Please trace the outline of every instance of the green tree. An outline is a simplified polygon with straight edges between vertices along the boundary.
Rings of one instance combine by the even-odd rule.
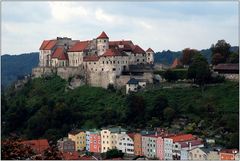
[[[189,66],[188,71],[188,77],[189,79],[193,79],[196,84],[200,85],[202,92],[203,95],[204,85],[207,83],[211,76],[211,74],[207,60],[200,54],[197,55],[196,54],[193,60],[193,63]]]
[[[106,159],[119,158],[119,157],[122,158],[124,154],[120,151],[116,149],[110,149],[112,150],[108,150],[106,153]]]
[[[211,49],[212,53],[212,58],[214,58],[214,55],[218,53],[219,54],[223,57],[221,57],[221,62],[222,60],[224,64],[227,60],[230,54],[230,49],[231,45],[224,40],[218,40],[218,42],[217,43],[212,45],[210,49]],[[214,60],[217,58],[213,59],[212,60],[212,64],[216,63],[218,61]],[[219,59],[219,56],[218,57]]]
[[[190,65],[192,63],[193,59],[194,56],[200,52],[195,49],[185,48],[187,49],[185,49],[182,51],[183,55],[182,54],[182,59],[181,59],[183,64],[186,65]]]
[[[164,78],[169,82],[173,82],[177,80],[178,80],[177,74],[171,70],[170,69],[166,71],[165,71],[163,75]]]
[[[217,53],[213,55],[212,58],[212,64],[215,65],[219,64],[220,63],[224,63],[224,57],[219,53]]]
[[[164,109],[163,113],[164,119],[168,121],[168,122],[172,121],[173,117],[174,119],[175,114],[175,110],[172,108],[168,107]]]
[[[229,63],[239,63],[239,54],[238,53],[234,53],[232,52],[229,57],[227,61]]]

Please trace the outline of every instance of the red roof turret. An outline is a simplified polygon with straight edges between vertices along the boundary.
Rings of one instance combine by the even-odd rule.
[[[96,38],[99,39],[109,39],[109,38],[105,32],[104,31]]]
[[[155,52],[150,48],[149,48],[145,51],[148,52]]]

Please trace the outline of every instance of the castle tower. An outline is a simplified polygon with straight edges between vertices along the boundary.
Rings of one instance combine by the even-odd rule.
[[[154,51],[150,48],[147,50],[146,51],[147,63],[152,64],[154,64]]]
[[[97,37],[97,50],[98,56],[102,55],[107,51],[105,50],[109,49],[109,38],[104,31]]]

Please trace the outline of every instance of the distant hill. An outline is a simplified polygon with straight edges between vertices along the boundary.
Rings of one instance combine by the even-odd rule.
[[[1,56],[1,86],[6,87],[10,85],[13,82],[17,80],[17,78],[31,73],[32,69],[33,68],[37,66],[39,61],[39,54],[38,52],[34,52],[32,53],[28,53],[17,55],[5,55]]]
[[[155,57],[155,62],[158,63],[164,64],[167,65],[171,65],[175,58],[181,58],[182,56],[182,51],[176,51],[178,52],[174,51],[168,50],[167,51],[163,50],[162,52],[156,52]],[[211,55],[212,53],[210,49],[202,49],[204,50],[200,50],[200,53],[206,58],[208,62],[211,62]],[[237,52],[239,47],[235,46],[234,46],[229,49],[233,52]]]
[[[1,76],[1,85],[2,87],[6,87],[10,85],[12,83],[17,80],[17,78],[31,73],[32,69],[33,68],[37,66],[39,61],[39,52],[31,52],[33,53],[28,53],[17,55],[5,55],[1,56],[1,65],[2,69]],[[175,58],[181,58],[182,56],[182,51],[177,51],[165,50],[161,52],[156,52],[155,57],[155,62],[167,65],[171,65]],[[211,50],[209,49],[205,49],[200,51],[207,59],[210,63],[211,59]],[[231,47],[231,51],[237,51],[239,47],[233,46],[235,47]]]

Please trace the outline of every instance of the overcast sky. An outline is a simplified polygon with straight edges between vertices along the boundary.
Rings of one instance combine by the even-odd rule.
[[[62,37],[65,36],[81,40],[92,39],[96,37],[104,30],[111,40],[127,40],[131,39],[135,44],[139,44],[145,50],[149,47],[156,51],[169,50],[167,49],[178,51],[187,47],[199,49],[209,48],[212,43],[216,43],[220,39],[224,39],[232,45],[238,45],[238,2],[173,2],[119,2],[50,2],[2,2],[2,45],[2,54],[18,54],[28,52],[38,51],[42,41],[45,39],[52,39],[58,36]]]

